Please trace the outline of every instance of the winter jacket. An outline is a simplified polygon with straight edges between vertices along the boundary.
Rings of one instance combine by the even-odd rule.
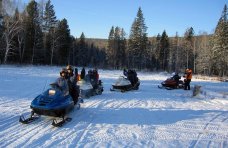
[[[67,95],[69,93],[69,89],[68,84],[66,79],[62,77],[59,77],[56,81],[56,82],[58,85],[61,91],[63,91],[64,95]]]
[[[85,77],[85,69],[83,68],[81,72],[81,79],[84,79]]]
[[[176,73],[173,77],[174,80],[178,82],[180,78],[181,80],[181,77],[177,74]]]
[[[187,70],[186,74],[186,78],[187,80],[191,80],[192,78],[192,70]]]

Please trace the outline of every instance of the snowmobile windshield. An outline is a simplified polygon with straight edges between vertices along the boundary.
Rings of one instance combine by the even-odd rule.
[[[51,88],[56,89],[61,91],[61,90],[58,84],[56,83],[52,83],[50,84]]]
[[[115,83],[115,85],[122,86],[126,85],[130,85],[131,84],[129,80],[123,76],[120,76]]]
[[[57,83],[53,83],[49,85],[52,86],[50,87],[56,91],[59,91],[64,94],[64,96],[68,94],[67,92],[69,91],[62,89]]]

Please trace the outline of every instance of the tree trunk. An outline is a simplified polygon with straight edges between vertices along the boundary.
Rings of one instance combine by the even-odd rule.
[[[4,64],[6,64],[8,55],[10,48],[10,43],[7,41],[9,41],[7,35],[6,38],[6,50],[4,56]]]

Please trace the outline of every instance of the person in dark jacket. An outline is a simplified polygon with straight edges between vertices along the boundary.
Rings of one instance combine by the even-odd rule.
[[[175,73],[173,77],[173,79],[174,79],[176,83],[176,87],[178,87],[179,83],[179,79],[181,79],[181,77],[177,74],[179,73]]]
[[[123,74],[124,76],[128,77],[128,73],[126,69],[124,67]]]
[[[78,69],[76,68],[75,67],[74,74],[75,82],[77,83],[79,79],[78,77],[79,77],[78,73]]]
[[[128,79],[131,83],[132,86],[136,86],[134,85],[136,84],[138,80],[136,71],[134,70],[130,70],[132,69],[128,70],[127,74],[128,78]]]
[[[83,79],[85,78],[85,68],[83,67],[81,71],[81,76],[80,74],[82,80]]]
[[[79,90],[78,90],[79,88],[76,83],[75,77],[73,73],[73,67],[70,65],[67,66],[68,77],[67,82],[68,82],[69,92],[72,97],[74,101],[74,103],[75,105],[78,101],[79,94]]]
[[[59,88],[63,93],[65,95],[69,94],[69,88],[67,82],[67,71],[64,67],[60,72],[60,77],[56,80],[55,84],[57,84]]]

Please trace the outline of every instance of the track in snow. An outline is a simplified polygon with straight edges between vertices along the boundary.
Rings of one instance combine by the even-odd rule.
[[[212,99],[203,99],[191,98],[191,92],[180,90],[163,90],[156,88],[161,81],[160,76],[143,73],[138,73],[142,80],[139,90],[125,93],[115,92],[110,92],[109,89],[111,85],[119,75],[120,71],[101,71],[100,75],[104,85],[104,91],[102,95],[93,97],[86,99],[82,105],[80,110],[75,110],[68,115],[73,121],[66,123],[63,127],[57,128],[51,125],[53,118],[43,116],[29,125],[25,125],[18,122],[21,113],[30,113],[29,105],[34,97],[43,91],[45,84],[55,79],[60,68],[53,69],[49,68],[32,67],[25,70],[16,68],[7,69],[8,75],[3,75],[6,71],[0,67],[0,84],[4,84],[5,87],[0,87],[0,147],[95,147],[167,147],[171,145],[175,147],[228,147],[228,133],[228,112],[226,96],[219,98],[220,94]],[[201,85],[210,86],[210,91],[215,88],[219,93],[221,88],[227,91],[228,87],[225,83],[201,82]],[[166,78],[164,75],[161,79]],[[199,83],[193,81],[192,83]]]

